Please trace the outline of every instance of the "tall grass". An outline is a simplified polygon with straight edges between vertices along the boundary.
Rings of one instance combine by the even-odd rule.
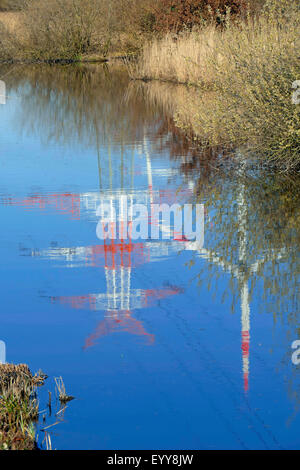
[[[214,70],[209,61],[212,51],[218,50],[218,43],[220,43],[220,33],[212,24],[199,31],[187,32],[177,35],[170,33],[166,34],[163,38],[156,38],[144,45],[143,50],[136,67],[133,72],[134,78],[155,79],[180,83],[199,84],[200,81],[207,84],[215,81]]]
[[[293,82],[300,79],[299,46],[300,8],[298,2],[285,0],[268,0],[261,15],[240,25],[231,24],[228,17],[227,27],[222,31],[211,27],[173,37],[169,35],[146,45],[137,67],[133,72],[136,78],[167,80],[192,84],[200,88],[208,87],[214,92],[212,97],[208,98],[201,90],[195,100],[195,93],[178,107],[177,122],[182,127],[196,129],[197,137],[203,146],[241,147],[253,153],[259,153],[267,163],[287,169],[293,169],[300,166],[300,106],[292,103]]]

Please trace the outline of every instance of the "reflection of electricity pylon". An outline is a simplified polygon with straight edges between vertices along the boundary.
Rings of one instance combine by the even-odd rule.
[[[20,206],[29,209],[34,209],[38,208],[41,210],[48,208],[52,208],[58,211],[66,214],[71,215],[72,219],[80,219],[80,204],[81,200],[79,194],[69,193],[60,193],[58,194],[52,194],[34,195],[23,198],[8,197],[0,199],[0,203],[6,205]]]
[[[148,307],[157,300],[179,293],[179,289],[174,287],[158,289],[131,289],[131,271],[133,267],[139,264],[143,261],[143,253],[133,247],[138,244],[126,243],[123,241],[116,243],[112,239],[109,244],[104,239],[104,245],[98,245],[105,249],[100,251],[104,258],[104,266],[106,282],[106,293],[98,294],[90,294],[86,296],[61,297],[55,300],[69,304],[73,307],[78,308],[89,308],[97,311],[101,310],[106,312],[105,318],[98,326],[94,334],[90,336],[86,342],[86,347],[91,346],[97,337],[111,333],[119,329],[130,332],[133,334],[148,336],[150,342],[154,342],[154,336],[146,332],[140,322],[131,316],[134,310]]]
[[[266,255],[249,266],[247,260],[247,215],[246,190],[245,185],[242,181],[238,186],[238,195],[237,199],[238,205],[239,244],[239,261],[238,265],[232,263],[221,259],[217,253],[212,250],[202,248],[196,252],[202,258],[207,260],[220,267],[234,276],[238,281],[241,305],[241,324],[242,346],[243,380],[244,378],[244,390],[248,392],[249,382],[250,352],[250,309],[249,286],[249,279],[251,275],[256,273],[260,267],[264,265],[270,258]],[[276,258],[279,260],[284,256],[285,250],[283,249],[278,251]]]
[[[168,296],[177,294],[180,290],[175,287],[156,289],[132,289],[131,284],[132,269],[141,263],[156,261],[187,248],[196,250],[197,244],[179,239],[140,243],[124,242],[129,238],[127,234],[133,219],[133,204],[142,204],[153,210],[153,205],[157,198],[168,198],[168,203],[174,195],[171,190],[153,191],[153,175],[151,158],[148,150],[146,137],[144,137],[143,147],[145,158],[148,185],[146,189],[134,190],[134,152],[131,159],[131,169],[129,181],[125,177],[124,157],[122,148],[120,171],[114,171],[116,165],[113,165],[110,145],[108,145],[108,175],[104,175],[101,165],[98,138],[97,142],[98,166],[100,193],[60,194],[34,196],[19,200],[8,199],[3,202],[10,204],[16,204],[28,207],[38,207],[43,210],[46,206],[54,206],[57,210],[79,216],[82,208],[86,210],[88,214],[96,215],[99,206],[104,205],[112,210],[108,215],[109,225],[116,230],[115,207],[122,208],[122,203],[126,197],[127,214],[120,213],[118,219],[119,224],[128,225],[125,235],[118,244],[112,239],[110,243],[105,240],[103,244],[87,247],[61,248],[53,248],[40,252],[35,250],[30,253],[34,256],[44,256],[48,258],[57,259],[65,258],[71,267],[75,266],[76,261],[87,265],[104,267],[106,282],[106,293],[90,294],[82,296],[61,297],[54,299],[71,305],[76,308],[87,308],[106,311],[105,324],[98,328],[98,333],[106,334],[111,331],[115,331],[117,326],[121,327],[136,334],[147,334],[140,323],[131,316],[133,310],[149,306],[151,302]],[[169,227],[160,224],[161,229],[168,231]],[[103,181],[108,182],[108,188],[103,189]],[[116,176],[120,179],[115,190]],[[162,176],[160,168],[156,174]],[[151,223],[155,222],[151,216]],[[163,175],[168,174],[164,170]]]
[[[172,287],[157,289],[132,289],[131,284],[132,269],[142,262],[150,261],[151,256],[158,258],[158,252],[165,242],[149,243],[145,242],[133,243],[130,236],[133,218],[133,204],[142,204],[152,209],[156,194],[153,189],[151,158],[146,148],[146,139],[144,139],[148,187],[144,190],[135,190],[133,175],[134,168],[133,157],[131,163],[131,179],[129,188],[124,188],[125,179],[123,157],[123,152],[121,152],[121,166],[119,187],[114,189],[114,174],[110,148],[108,148],[108,177],[109,189],[102,189],[103,175],[99,150],[98,147],[98,166],[100,193],[91,198],[89,194],[81,195],[81,201],[85,203],[86,209],[95,213],[102,208],[102,216],[105,208],[105,228],[113,235],[110,240],[104,239],[103,244],[92,247],[77,247],[73,249],[55,249],[48,250],[48,254],[53,257],[66,256],[70,262],[74,257],[79,259],[88,255],[93,265],[99,265],[99,261],[104,267],[106,282],[106,292],[82,296],[62,297],[54,299],[71,305],[76,308],[84,308],[88,306],[92,310],[101,310],[106,312],[104,320],[100,322],[95,332],[86,340],[86,347],[91,346],[97,337],[113,332],[120,328],[133,334],[146,335],[152,343],[155,337],[144,331],[142,324],[131,315],[134,310],[148,307],[151,303],[169,296],[178,294],[180,289]],[[118,221],[119,232],[118,243],[114,239],[117,228]],[[126,215],[124,211],[124,198],[126,198]],[[121,209],[117,217],[117,208]],[[175,243],[181,247],[180,242]]]

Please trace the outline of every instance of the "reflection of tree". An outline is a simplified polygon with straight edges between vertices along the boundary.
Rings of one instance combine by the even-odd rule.
[[[55,140],[67,143],[78,142],[86,146],[94,146],[113,134],[113,141],[125,141],[130,135],[139,139],[143,134],[143,129],[145,122],[154,123],[162,118],[156,107],[146,105],[143,95],[135,93],[128,95],[127,90],[130,81],[125,69],[110,67],[103,65],[76,66],[72,65],[59,67],[44,65],[33,66],[15,67],[13,73],[9,74],[7,69],[0,71],[7,74],[7,86],[9,91],[15,90],[20,100],[20,104],[16,111],[16,122],[22,130],[39,133],[46,141]],[[96,141],[97,136],[100,140]]]
[[[237,175],[232,172],[228,173],[220,172],[218,178],[212,178],[204,183],[199,179],[197,189],[198,197],[205,200],[206,209],[210,216],[210,222],[206,228],[206,240],[209,248],[215,251],[225,264],[239,265],[239,249],[241,233],[241,228],[238,216],[240,191],[243,186],[245,202],[247,209],[247,244],[246,249],[247,264],[255,267],[249,275],[250,289],[250,301],[257,281],[262,281],[264,294],[262,305],[265,311],[272,311],[275,317],[280,316],[284,310],[288,321],[288,313],[296,307],[297,301],[297,277],[299,273],[299,265],[297,253],[299,237],[299,184],[298,179],[292,180],[285,177],[268,174],[252,175]],[[211,275],[216,269],[210,263]],[[211,276],[204,275],[207,280],[211,280]]]
[[[194,265],[199,257],[208,261],[197,275],[199,283],[208,283],[208,289],[221,272],[227,272],[230,276],[229,287],[232,292],[232,310],[236,312],[236,305],[240,303],[242,330],[242,345],[244,380],[245,390],[248,386],[250,327],[250,306],[253,299],[257,300],[261,295],[260,311],[273,314],[275,322],[279,319],[293,330],[293,339],[297,338],[295,331],[299,331],[298,304],[299,300],[298,287],[299,270],[298,252],[300,211],[298,203],[299,199],[299,179],[263,173],[248,172],[244,169],[241,173],[221,171],[217,177],[199,177],[196,191],[200,201],[205,200],[206,213],[210,217],[206,224],[205,235],[205,248],[199,250],[190,262]],[[288,380],[291,395],[296,403],[296,413],[300,406],[300,390],[292,373]],[[285,362],[291,361],[290,345],[287,345],[288,353]],[[226,290],[222,295],[223,301],[229,292]]]

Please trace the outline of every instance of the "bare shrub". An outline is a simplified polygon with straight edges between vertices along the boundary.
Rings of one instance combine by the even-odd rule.
[[[154,30],[161,32],[168,32],[172,31],[177,33],[184,30],[190,30],[197,26],[202,26],[207,21],[213,20],[214,24],[218,25],[222,24],[227,13],[230,11],[232,17],[240,17],[246,11],[247,3],[245,0],[156,0],[153,4],[153,12],[155,16]]]
[[[99,32],[99,21],[104,2],[101,0],[94,0],[86,2],[85,0],[53,0],[50,2],[46,0],[36,0],[33,2],[29,2],[22,15],[22,23],[26,32],[26,36],[22,46],[25,56],[39,60],[73,59],[86,52],[94,45],[97,40],[96,37]]]

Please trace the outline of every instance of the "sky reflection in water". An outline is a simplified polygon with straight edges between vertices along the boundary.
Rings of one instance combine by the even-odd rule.
[[[229,168],[215,171],[204,154],[201,158],[176,132],[171,118],[151,97],[147,85],[136,88],[123,71],[92,67],[40,67],[18,67],[7,75],[8,103],[0,107],[1,140],[0,145],[0,207],[2,226],[0,237],[1,267],[0,273],[2,302],[0,339],[6,342],[8,362],[27,362],[34,371],[41,368],[51,376],[63,376],[69,392],[77,398],[66,410],[65,421],[56,428],[52,437],[54,447],[60,449],[214,449],[256,449],[299,448],[299,415],[300,397],[299,368],[291,362],[291,343],[299,336],[298,302],[299,180],[255,172],[246,176]],[[205,207],[205,235],[203,247],[187,240],[119,240],[107,244],[96,237],[97,209],[102,197],[118,200],[124,194],[138,202],[200,202]]]

